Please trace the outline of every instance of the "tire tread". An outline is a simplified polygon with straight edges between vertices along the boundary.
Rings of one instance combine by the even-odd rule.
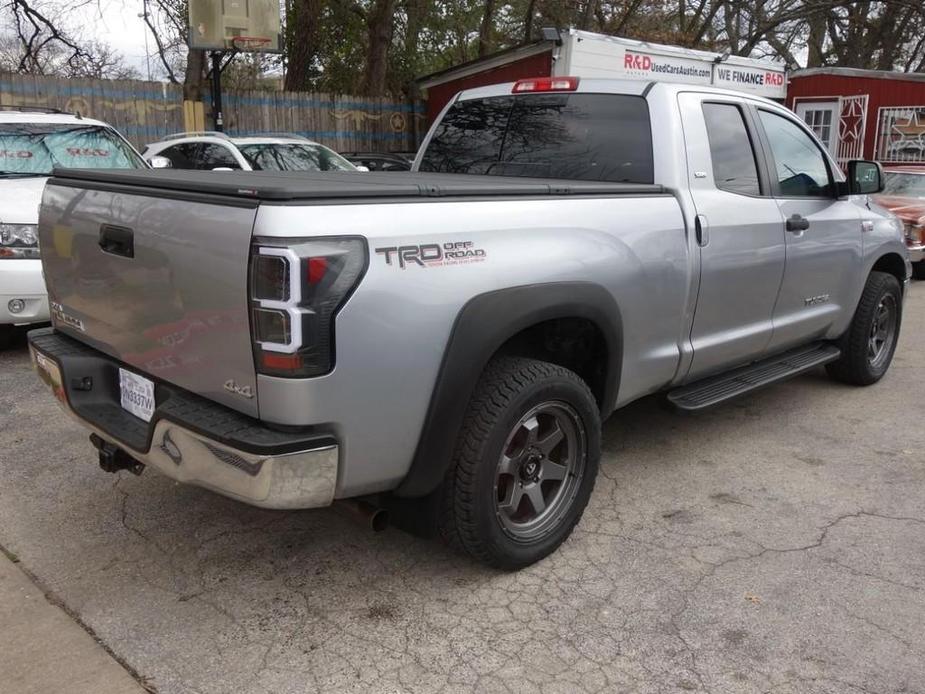
[[[477,492],[475,480],[479,467],[484,464],[483,450],[496,425],[519,394],[532,385],[548,379],[566,379],[585,392],[585,396],[593,403],[593,395],[585,382],[573,372],[555,364],[522,357],[500,357],[492,360],[487,366],[474,390],[455,445],[453,459],[444,482],[439,518],[439,528],[442,539],[453,548],[463,551],[483,562],[501,568],[520,568],[521,564],[509,563],[496,547],[479,533],[474,512],[474,496]],[[566,539],[581,518],[581,509],[573,518],[556,546]],[[589,458],[596,453],[588,450]]]
[[[883,374],[876,375],[871,372],[867,359],[867,345],[870,318],[880,299],[886,291],[896,291],[899,314],[898,319],[901,324],[901,293],[898,282],[894,276],[888,273],[873,271],[869,276],[849,328],[837,343],[842,351],[842,357],[826,366],[827,372],[832,378],[853,385],[869,385],[879,380]],[[898,333],[900,325],[896,328]]]

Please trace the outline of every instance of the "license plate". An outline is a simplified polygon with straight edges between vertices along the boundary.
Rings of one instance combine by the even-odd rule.
[[[150,380],[121,368],[119,370],[122,408],[146,422],[150,422],[155,408],[154,389],[154,383]]]

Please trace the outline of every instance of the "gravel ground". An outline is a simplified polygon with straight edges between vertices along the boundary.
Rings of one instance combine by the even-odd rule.
[[[253,509],[198,489],[178,486],[154,473],[111,476],[99,470],[84,431],[66,419],[32,373],[23,344],[0,355],[0,543],[118,657],[159,693],[403,692],[775,692],[780,694],[925,693],[925,282],[912,286],[900,347],[889,375],[877,386],[859,390],[831,382],[819,371],[696,416],[667,413],[650,398],[618,412],[605,427],[604,460],[592,501],[576,533],[553,557],[515,575],[492,571],[396,529],[373,535],[331,511],[281,513]]]

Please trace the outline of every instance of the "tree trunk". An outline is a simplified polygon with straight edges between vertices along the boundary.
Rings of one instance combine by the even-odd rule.
[[[204,90],[206,59],[206,54],[204,50],[198,49],[188,51],[187,64],[183,82],[183,100],[200,101],[202,98]]]
[[[807,59],[806,68],[821,67],[825,61],[825,51],[824,47],[826,36],[826,23],[825,12],[822,10],[817,10],[810,15],[808,20],[809,28],[807,47]]]
[[[381,96],[385,94],[388,74],[388,53],[392,38],[394,17],[395,0],[377,0],[367,15],[368,39],[368,46],[366,66],[366,74],[363,80],[363,94],[370,96]]]
[[[491,51],[492,45],[492,35],[493,21],[495,9],[495,0],[485,0],[484,10],[479,32],[478,45],[478,56],[482,57],[486,55]]]
[[[533,25],[535,9],[535,0],[529,0],[524,18],[523,41],[525,43],[529,43],[533,37]]]
[[[596,8],[597,2],[596,0],[586,0],[586,1],[581,13],[577,28],[580,30],[588,30],[592,16],[593,16]]]
[[[313,75],[313,65],[317,52],[317,36],[323,4],[322,0],[290,0],[287,11],[286,44],[288,60],[283,88],[288,91],[300,91],[310,89],[310,80]]]

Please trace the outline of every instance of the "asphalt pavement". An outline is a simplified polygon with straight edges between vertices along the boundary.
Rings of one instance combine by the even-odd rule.
[[[911,287],[899,349],[887,378],[868,389],[831,383],[821,370],[695,416],[671,413],[650,398],[618,411],[605,427],[603,467],[590,505],[574,535],[555,555],[519,573],[498,573],[394,528],[375,535],[332,511],[273,512],[254,509],[198,489],[176,485],[155,473],[110,475],[99,470],[85,431],[61,415],[54,400],[32,373],[24,345],[0,354],[0,544],[48,594],[150,690],[165,694],[352,692],[763,692],[780,694],[925,693],[925,282]],[[15,691],[0,670],[0,692]],[[0,644],[10,627],[0,623]]]

